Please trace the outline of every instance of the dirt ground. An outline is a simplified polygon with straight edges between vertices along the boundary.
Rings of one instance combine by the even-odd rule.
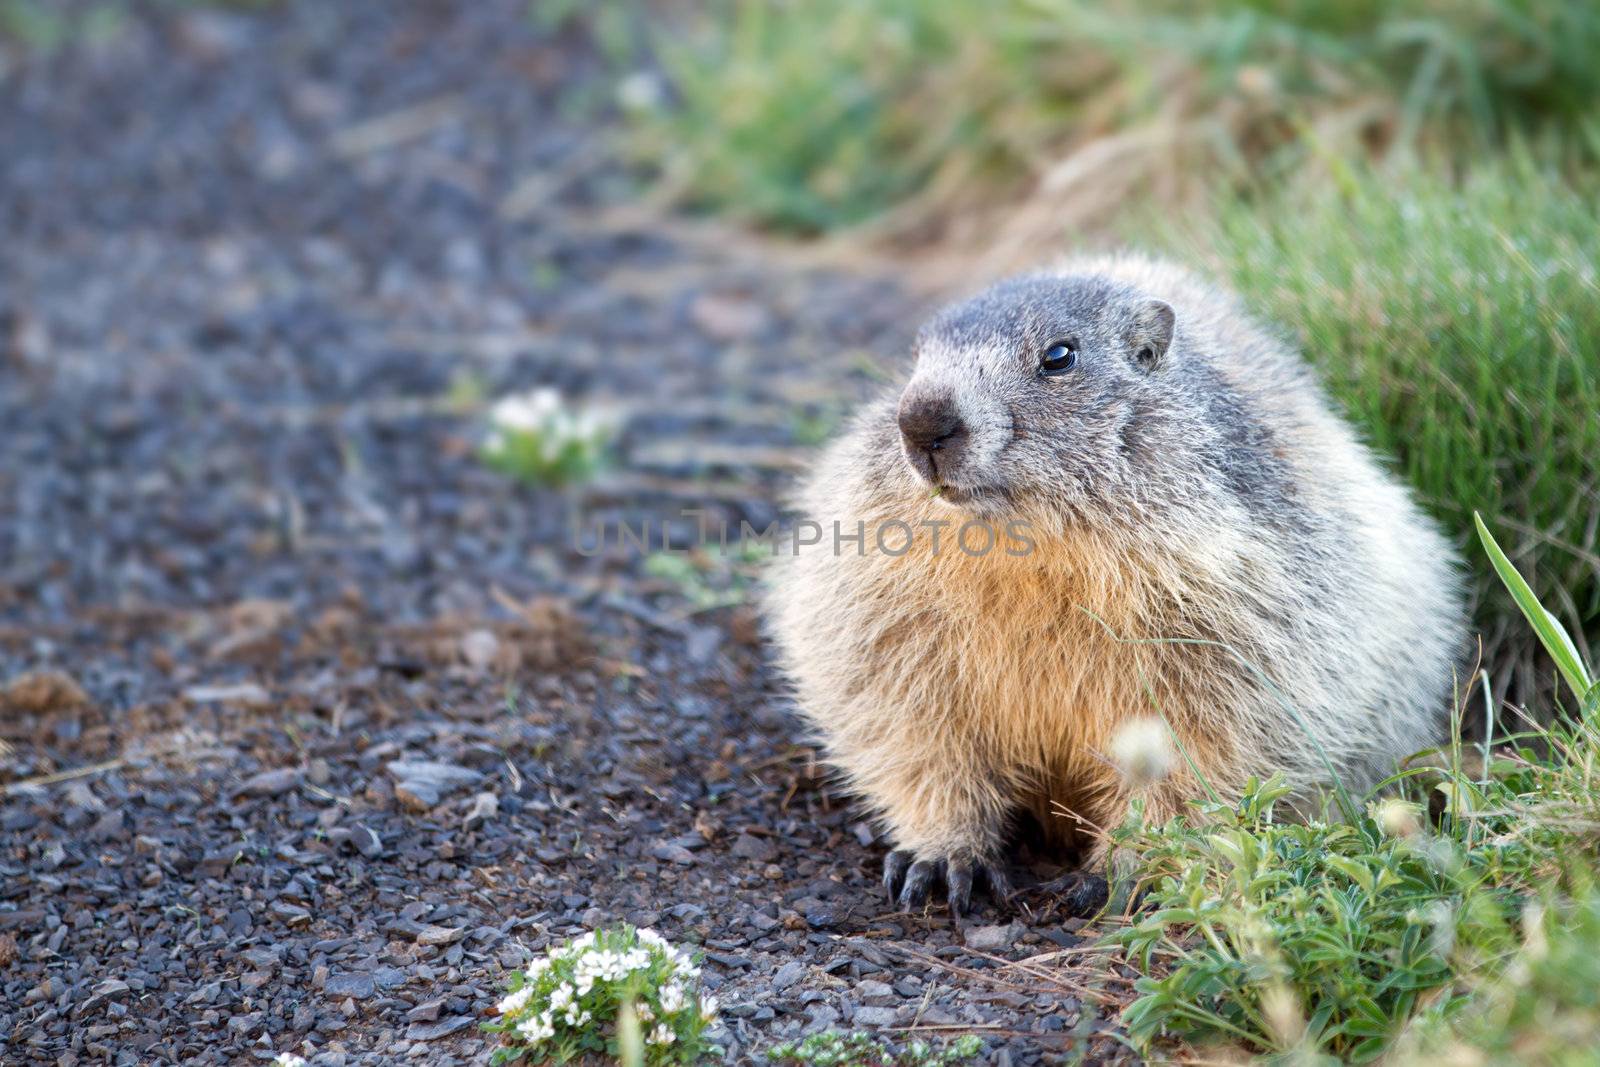
[[[608,135],[614,81],[577,27],[541,29],[523,1],[304,0],[261,8],[132,3],[119,23],[46,55],[0,38],[0,877],[0,1061],[9,1064],[240,1064],[295,1050],[318,1064],[484,1062],[490,1047],[480,1033],[506,973],[546,946],[597,925],[629,920],[701,948],[724,1013],[720,1038],[731,1062],[755,1062],[772,1042],[823,1029],[872,1029],[892,1038],[984,1033],[989,1062],[1014,1065],[1125,1058],[1095,1000],[1058,954],[1081,936],[1047,906],[1013,915],[895,914],[877,890],[884,845],[816,768],[758,633],[749,567],[710,555],[676,577],[629,551],[580,554],[570,524],[671,519],[682,544],[684,507],[760,528],[777,517],[784,481],[827,425],[897,364],[921,307],[889,279],[800,268],[753,240],[712,240],[646,210]],[[485,399],[540,384],[616,409],[626,419],[617,468],[581,490],[530,489],[486,469],[474,454]]]

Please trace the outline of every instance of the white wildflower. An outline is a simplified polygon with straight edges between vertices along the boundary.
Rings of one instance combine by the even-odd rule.
[[[668,983],[660,989],[659,998],[662,1011],[668,1014],[672,1014],[681,1010],[685,1003],[684,993],[682,987],[673,983]]]
[[[306,1067],[307,1062],[305,1058],[294,1053],[284,1052],[277,1055],[273,1061],[273,1067]]]
[[[1118,732],[1112,740],[1109,754],[1126,779],[1137,789],[1154,784],[1171,774],[1176,761],[1165,723],[1160,718],[1144,717],[1129,721]]]
[[[515,992],[509,994],[498,1002],[497,1007],[498,1012],[503,1015],[514,1014],[526,1007],[535,992],[531,983],[525,985]]]
[[[675,1032],[663,1022],[653,1029],[648,1039],[648,1043],[661,1046],[672,1044],[676,1038]]]
[[[548,1013],[542,1013],[530,1017],[517,1026],[517,1034],[530,1043],[536,1044],[553,1037],[555,1032],[553,1020]]]
[[[707,1022],[713,1022],[718,1014],[719,1003],[716,997],[711,995],[706,995],[700,999],[700,1017]]]
[[[661,104],[663,97],[663,89],[659,80],[652,71],[639,71],[628,75],[618,83],[616,91],[618,104],[626,111],[645,111],[652,110]]]

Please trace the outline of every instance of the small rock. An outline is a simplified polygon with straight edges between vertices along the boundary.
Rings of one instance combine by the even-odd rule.
[[[470,1025],[473,1020],[467,1016],[455,1016],[433,1023],[414,1023],[406,1032],[407,1039],[414,1041],[432,1041],[452,1034]]]
[[[752,961],[746,957],[728,953],[712,951],[705,952],[705,958],[723,967],[731,969],[743,969],[752,966]]]
[[[781,966],[774,975],[771,983],[774,991],[782,991],[795,984],[802,979],[806,972],[806,965],[798,961],[790,961]]]
[[[439,789],[425,782],[407,780],[397,783],[394,788],[394,796],[406,809],[416,813],[427,813],[439,804],[442,798]]]
[[[479,772],[459,765],[438,761],[399,760],[389,763],[387,770],[396,781],[395,796],[404,806],[413,811],[424,812],[430,810],[438,804],[442,797],[459,789],[477,785],[485,776]]]
[[[89,784],[81,781],[72,783],[67,789],[64,798],[65,802],[68,806],[82,809],[86,811],[98,813],[106,811],[106,805],[92,790]]]
[[[484,778],[482,773],[460,765],[441,761],[413,760],[395,760],[386,767],[390,775],[397,780],[419,780],[434,783],[441,787],[457,788],[476,784]]]
[[[841,1016],[838,1010],[826,1005],[814,1004],[806,1012],[809,1022],[805,1029],[806,1033],[814,1033],[823,1031],[830,1028],[839,1022]]]
[[[468,831],[480,828],[483,824],[497,816],[499,809],[498,799],[494,793],[479,793],[473,799],[472,804],[463,819],[463,828]]]
[[[774,844],[765,837],[741,833],[730,849],[731,854],[737,857],[761,863],[769,863],[777,857],[778,851]]]
[[[997,952],[1011,947],[1024,931],[1022,925],[1015,923],[1000,925],[976,926],[967,928],[962,935],[965,946],[978,951]]]
[[[245,858],[248,853],[248,847],[242,843],[236,842],[205,852],[199,863],[201,870],[210,874],[220,874],[225,872],[235,863]]]
[[[425,945],[441,945],[450,944],[458,941],[466,935],[467,931],[465,927],[457,928],[450,928],[439,926],[427,925],[421,927],[416,936],[417,943]]]
[[[379,966],[372,971],[375,984],[381,989],[391,989],[405,985],[409,979],[407,973],[395,967],[385,966]]]
[[[892,986],[885,982],[871,979],[864,979],[856,985],[856,994],[865,1004],[881,1006],[892,1003],[898,1000],[897,994]]]
[[[311,919],[310,912],[305,908],[281,900],[273,902],[268,909],[273,915],[292,927],[308,925]]]
[[[443,997],[417,1004],[406,1013],[407,1022],[416,1023],[421,1022],[426,1023],[438,1021],[444,1001]]]
[[[351,831],[350,842],[362,855],[368,858],[376,858],[383,853],[383,841],[376,831],[367,826],[355,826]]]
[[[303,775],[297,768],[282,768],[261,772],[243,781],[237,789],[237,793],[254,797],[270,797],[282,794],[298,786]]]
[[[853,1020],[855,1024],[860,1026],[883,1027],[895,1025],[897,1021],[897,1009],[892,1007],[878,1006],[864,1006],[857,1008]]]
[[[102,841],[120,838],[126,834],[127,826],[124,812],[120,809],[105,812],[85,834],[91,840]]]
[[[683,846],[668,842],[655,845],[651,850],[651,855],[658,859],[686,866],[694,864],[695,860],[693,853]]]
[[[365,999],[375,995],[377,985],[371,975],[347,972],[328,976],[323,990],[330,998],[344,998]]]
[[[119,979],[105,979],[95,987],[90,996],[82,1005],[82,1010],[87,1011],[107,1000],[125,995],[131,990],[128,983]]]

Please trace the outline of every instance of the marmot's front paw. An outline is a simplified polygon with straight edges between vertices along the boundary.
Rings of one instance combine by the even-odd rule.
[[[1012,883],[1004,867],[996,863],[955,858],[919,859],[909,850],[894,850],[886,856],[883,883],[890,901],[906,911],[926,904],[935,883],[943,883],[947,891],[947,902],[952,915],[959,917],[968,910],[975,875],[986,884],[991,898],[998,904],[1004,906],[1013,892]]]

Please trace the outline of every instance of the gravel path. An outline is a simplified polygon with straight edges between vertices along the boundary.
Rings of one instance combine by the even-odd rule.
[[[296,1050],[319,1064],[484,1062],[488,1047],[477,1031],[506,973],[547,944],[623,919],[701,946],[722,1003],[730,1062],[752,1062],[772,1041],[828,1028],[988,1032],[990,1062],[1019,1064],[1117,1056],[1108,1028],[1042,965],[1029,974],[1002,964],[1078,942],[1050,910],[950,920],[889,912],[875,890],[883,846],[815,770],[760,646],[745,566],[711,557],[688,579],[648,569],[636,553],[578,554],[570,543],[572,516],[636,522],[693,507],[764,527],[816,427],[868,393],[905,345],[917,306],[885,281],[785,267],[756,243],[692,241],[626,207],[636,195],[604,146],[609,80],[579,28],[540,29],[521,0],[453,4],[356,0],[217,9],[150,1],[49,57],[0,37],[0,1062],[237,1065]],[[583,491],[528,490],[486,470],[472,455],[484,398],[542,383],[627,412],[619,469]]]

